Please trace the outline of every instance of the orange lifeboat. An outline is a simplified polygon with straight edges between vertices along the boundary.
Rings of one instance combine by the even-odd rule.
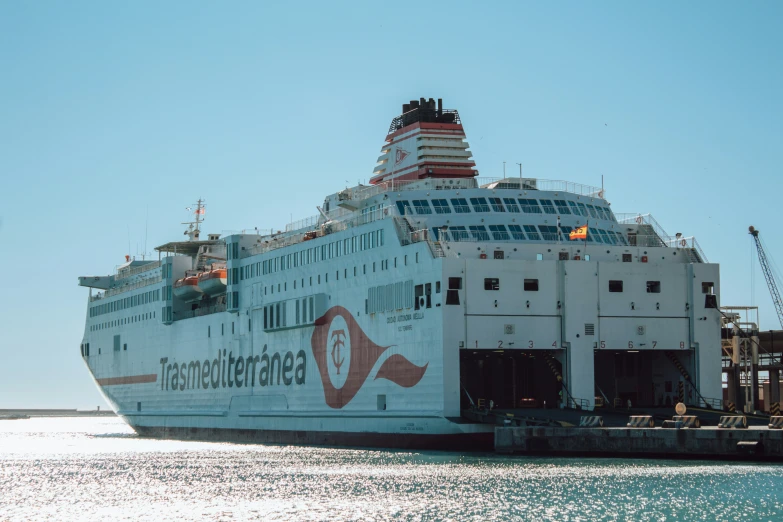
[[[186,301],[194,300],[200,298],[202,294],[202,290],[198,286],[198,275],[190,275],[175,281],[173,285],[173,292],[175,296]]]
[[[198,287],[203,293],[212,297],[226,293],[227,275],[227,270],[224,268],[216,268],[199,274],[198,279]]]

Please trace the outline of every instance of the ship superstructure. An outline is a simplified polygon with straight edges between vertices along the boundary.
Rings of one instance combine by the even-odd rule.
[[[692,404],[704,404],[721,395],[718,265],[708,263],[693,237],[668,236],[649,214],[615,215],[601,188],[531,178],[479,179],[457,111],[442,109],[442,102],[422,99],[403,105],[403,114],[393,120],[370,185],[358,185],[327,196],[316,215],[271,234],[241,233],[201,240],[190,228],[189,240],[161,245],[157,261],[128,261],[112,276],[80,277],[80,285],[92,287],[81,351],[85,362],[108,401],[138,433],[151,435],[374,446],[482,447],[491,442],[492,426],[478,422],[472,412],[493,408],[512,410],[549,407],[592,409],[598,404],[616,401],[655,405],[681,398]],[[576,230],[584,239],[569,239]],[[204,214],[200,201],[195,216]]]

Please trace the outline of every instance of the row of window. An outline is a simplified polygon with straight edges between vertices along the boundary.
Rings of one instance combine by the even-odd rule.
[[[495,241],[551,241],[569,241],[569,235],[573,228],[569,226],[561,226],[558,235],[558,227],[549,225],[513,225],[488,225],[489,232],[486,225],[451,226],[446,229],[432,228],[436,240],[456,241],[487,241],[491,239]],[[612,245],[628,245],[626,238],[620,232],[603,230],[590,227],[587,236],[588,242]]]
[[[406,281],[372,287],[368,288],[368,297],[366,301],[365,313],[372,314],[380,312],[390,312],[407,308],[412,308],[414,305],[414,288],[412,280]]]
[[[608,207],[560,199],[544,199],[484,197],[466,198],[402,200],[396,202],[400,215],[414,215],[443,214],[460,213],[468,213],[472,211],[477,213],[500,212],[538,214],[551,214],[583,216],[587,218],[616,221],[612,212]]]
[[[384,230],[380,229],[375,231],[369,232],[341,240],[315,247],[303,249],[299,251],[250,264],[243,267],[235,267],[227,273],[228,284],[236,284],[245,279],[251,279],[256,277],[306,265],[383,246],[385,242]],[[233,243],[228,251],[236,250]]]
[[[155,289],[135,295],[115,300],[90,307],[90,317],[95,317],[116,311],[120,311],[152,302],[160,300],[160,289]]]
[[[318,294],[300,298],[273,303],[264,306],[263,311],[263,326],[264,330],[309,325],[313,324],[316,318],[323,314],[326,298],[326,294]],[[293,321],[289,322],[289,315],[293,315]]]
[[[156,318],[155,311],[123,318],[111,321],[104,322],[90,326],[90,331],[98,331],[127,324],[131,324]]]
[[[389,270],[389,260],[382,260],[380,261],[374,261],[370,264],[363,264],[361,268],[361,275],[366,275],[369,273],[375,273],[378,269],[381,271]],[[359,268],[355,265],[350,272],[347,268],[334,271],[334,280],[339,281],[341,278],[346,279],[352,274],[356,278],[359,274]],[[287,291],[287,282],[280,283],[264,286],[264,295],[278,293]],[[322,277],[320,273],[316,275],[307,277],[311,288],[314,284],[322,284]],[[305,278],[292,280],[292,289],[303,288],[307,285]],[[403,267],[408,265],[408,255],[404,255],[402,262]],[[323,275],[323,282],[328,283],[330,275],[328,272]],[[398,267],[398,258],[394,257],[393,262],[394,269]],[[419,253],[415,253],[414,259],[417,264],[419,261]]]

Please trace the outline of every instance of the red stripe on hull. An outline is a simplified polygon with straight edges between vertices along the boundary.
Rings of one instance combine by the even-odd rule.
[[[155,383],[157,380],[157,374],[146,374],[140,375],[118,377],[100,378],[95,381],[101,386],[106,386],[130,384],[149,383]]]
[[[145,437],[182,440],[195,440],[223,442],[287,444],[329,446],[339,446],[457,451],[492,451],[494,446],[494,432],[477,433],[426,435],[426,434],[329,432],[307,431],[203,428],[159,427],[131,426],[139,435]]]

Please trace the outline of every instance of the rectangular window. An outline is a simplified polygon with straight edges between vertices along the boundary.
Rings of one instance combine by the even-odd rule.
[[[528,238],[531,240],[539,241],[541,238],[534,225],[523,225],[525,233],[526,233]]]
[[[487,204],[486,198],[480,197],[475,198],[469,198],[474,211],[482,213],[491,211],[490,210]]]
[[[441,282],[439,281],[436,282],[436,286],[435,288],[436,294],[440,294],[441,292]]]
[[[508,227],[514,240],[521,241],[527,240],[524,234],[522,231],[522,227],[518,225],[509,225]]]
[[[660,293],[661,289],[661,285],[660,281],[647,281],[646,283],[647,293]]]
[[[622,262],[632,262],[632,254],[624,254],[626,253],[622,254]]]
[[[489,241],[489,236],[486,231],[486,228],[482,225],[471,225],[469,227],[472,238],[477,241]]]
[[[566,215],[570,215],[571,213],[565,200],[554,200],[554,202],[557,207],[558,212],[561,214]]]
[[[702,282],[702,293],[705,294],[714,294],[714,283],[712,282]]]
[[[450,241],[465,241],[469,239],[468,232],[466,231],[464,226],[454,226],[449,229]]]
[[[492,238],[497,241],[508,241],[510,238],[508,233],[504,225],[489,225],[489,229],[492,234]]]
[[[432,211],[428,201],[426,200],[413,200],[413,203],[416,214],[422,215],[427,214],[432,214]]]
[[[541,199],[540,201],[545,214],[557,214],[557,212],[551,200],[547,199]]]
[[[413,214],[410,204],[407,200],[400,200],[396,202],[396,204],[400,215],[404,216]]]
[[[505,212],[505,209],[502,202],[500,198],[492,197],[488,199],[490,200],[489,201],[493,211],[496,212]]]
[[[519,199],[520,205],[523,213],[527,213],[542,214],[541,208],[540,208],[536,199]]]
[[[496,291],[499,290],[499,279],[497,278],[485,278],[484,281],[484,290]]]
[[[520,209],[517,203],[515,198],[503,198],[503,201],[508,212],[513,213],[520,213]]]
[[[263,310],[263,327],[264,329],[268,329],[268,308],[270,307],[264,307]]]
[[[617,293],[622,292],[623,292],[623,281],[621,280],[610,280],[609,283],[609,292]]]
[[[448,280],[448,289],[451,290],[461,290],[462,288],[462,278],[460,277],[449,277]]]
[[[470,208],[465,198],[455,198],[451,199],[451,203],[456,213],[470,213]]]
[[[281,319],[280,315],[281,317],[280,303],[275,304],[275,325],[276,327],[280,327]]]
[[[542,234],[543,239],[546,241],[558,241],[558,234],[557,227],[553,226],[545,225],[539,225],[539,228]]]
[[[436,214],[447,214],[451,213],[451,210],[446,199],[433,199],[432,202]]]
[[[539,280],[537,279],[524,279],[523,286],[524,291],[538,291],[539,289]]]

